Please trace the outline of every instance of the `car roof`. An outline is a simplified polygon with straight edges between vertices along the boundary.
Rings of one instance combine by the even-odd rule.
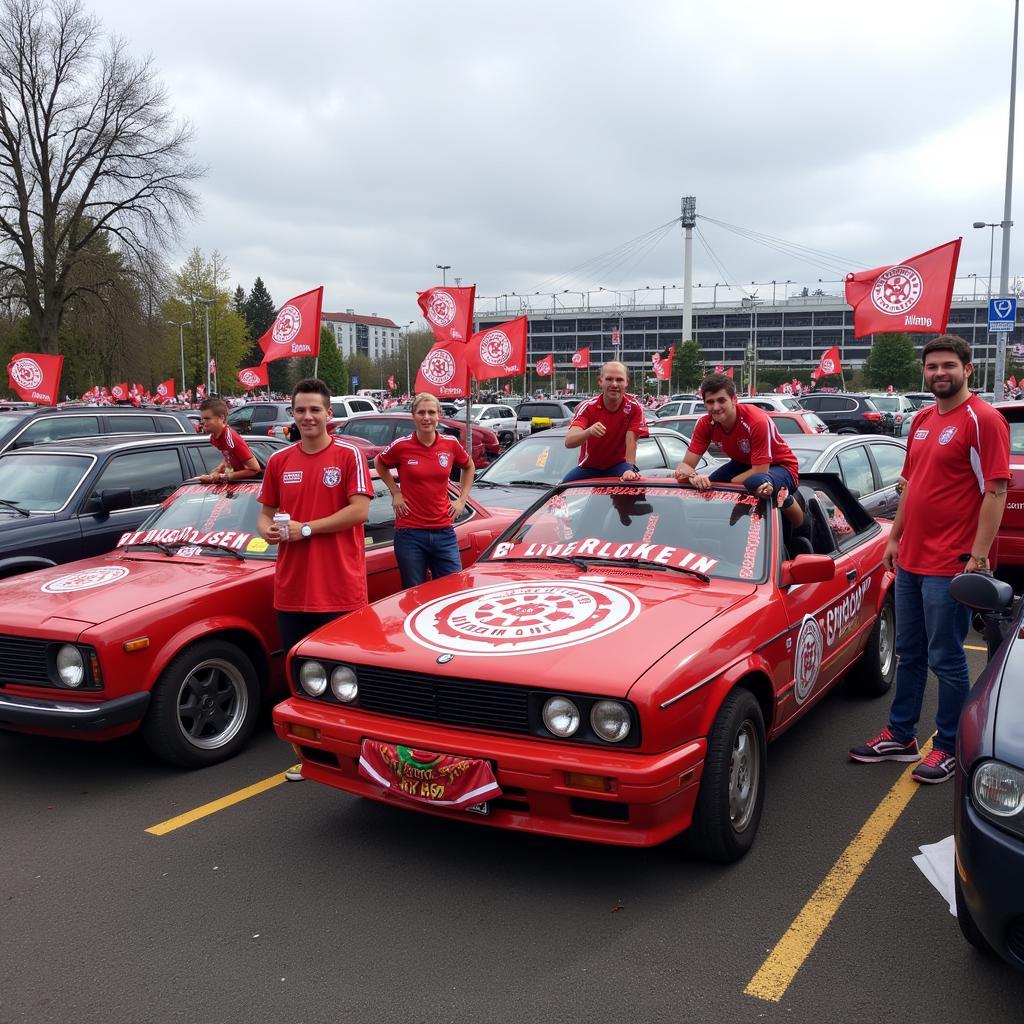
[[[168,444],[210,444],[209,438],[205,434],[165,433],[151,433],[126,433],[48,441],[3,453],[2,457],[20,457],[37,453],[89,454],[129,448],[134,449],[156,447]],[[278,440],[266,435],[242,435],[246,440],[274,442]]]
[[[814,434],[791,434],[786,436],[785,440],[791,449],[822,451],[834,445],[849,445],[866,442],[870,444],[887,443],[897,443],[902,447],[901,439],[882,434],[851,434],[818,433]]]

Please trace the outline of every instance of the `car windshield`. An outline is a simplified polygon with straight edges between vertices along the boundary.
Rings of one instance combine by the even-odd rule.
[[[763,580],[766,569],[767,532],[765,528],[764,503],[740,490],[714,489],[702,493],[682,486],[578,485],[561,489],[504,533],[488,557],[494,560],[563,560],[636,564],[686,570],[716,578]]]
[[[0,500],[11,504],[0,508],[0,513],[14,512],[17,507],[26,511],[53,512],[64,507],[88,471],[93,460],[87,456],[34,454],[0,456]]]
[[[896,412],[900,410],[900,400],[898,396],[871,396],[871,400],[877,409],[884,412]]]
[[[179,488],[137,530],[121,535],[117,547],[147,545],[171,547],[177,557],[190,557],[201,554],[218,556],[217,548],[229,549],[247,559],[276,559],[276,545],[269,545],[257,533],[257,520],[261,507],[257,499],[260,488],[258,481],[218,485],[186,484]]]
[[[793,440],[788,440],[789,445],[798,461],[800,473],[810,472],[822,454],[822,449],[808,449],[797,447]],[[808,437],[811,435],[804,435],[803,436]]]
[[[0,413],[0,434],[6,433],[7,431],[16,426],[19,422],[25,418],[27,413],[11,412]]]
[[[496,485],[527,482],[552,486],[560,481],[579,462],[579,449],[566,449],[564,442],[564,434],[553,436],[542,432],[536,435],[521,440],[477,475],[477,480],[483,480]]]

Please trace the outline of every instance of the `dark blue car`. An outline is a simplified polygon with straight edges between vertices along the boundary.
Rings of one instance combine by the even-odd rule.
[[[955,579],[953,592],[957,599],[976,610],[986,612],[986,634],[991,658],[973,688],[964,709],[958,732],[955,815],[955,884],[958,919],[963,936],[978,949],[994,952],[1018,969],[1024,971],[1024,643],[1020,640],[1024,605],[1014,614],[1009,611],[1014,596],[1008,584],[972,573]]]

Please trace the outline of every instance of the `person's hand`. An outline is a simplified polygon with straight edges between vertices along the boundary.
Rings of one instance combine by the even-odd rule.
[[[258,531],[261,537],[270,544],[277,544],[280,540],[277,529],[277,524],[271,522],[267,528],[258,527]]]
[[[397,517],[405,516],[409,514],[409,506],[404,496],[399,489],[392,493],[393,508]]]
[[[987,557],[979,557],[972,554],[967,561],[964,571],[969,573],[981,571],[988,572],[991,568]]]
[[[890,538],[887,543],[883,556],[883,564],[885,568],[891,571],[895,571],[897,567],[898,541],[897,539]]]
[[[206,483],[210,483],[214,482],[214,478],[213,474],[200,474],[197,479],[201,482]]]
[[[465,499],[461,497],[460,498],[452,500],[449,507],[449,514],[453,520],[458,518],[464,510],[465,506]]]
[[[641,479],[641,475],[639,472],[632,470],[627,470],[622,474],[621,479],[624,481],[633,481]]]
[[[602,437],[606,434],[607,430],[606,426],[601,422],[595,422],[586,429],[587,436],[598,437]]]

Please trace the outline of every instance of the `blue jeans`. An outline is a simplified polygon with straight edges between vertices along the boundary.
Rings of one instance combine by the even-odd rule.
[[[742,483],[749,493],[754,494],[760,486],[770,482],[776,494],[782,486],[787,488],[791,494],[786,504],[793,500],[792,496],[796,489],[796,484],[789,470],[779,465],[770,465],[766,473],[752,474]],[[709,479],[713,482],[720,482],[729,483],[735,477],[751,470],[751,465],[743,463],[737,460],[731,460],[709,473]]]
[[[925,576],[898,569],[895,586],[896,648],[898,659],[895,694],[890,712],[890,731],[899,742],[907,743],[916,735],[929,668],[938,676],[939,688],[934,748],[950,755],[955,755],[955,740],[960,715],[970,687],[966,655],[963,647],[970,626],[971,612],[949,595],[951,577]]]
[[[621,477],[623,473],[633,468],[631,463],[623,461],[616,465],[605,469],[599,469],[577,466],[570,470],[562,479],[562,483],[578,480],[612,477]]]
[[[400,528],[395,531],[394,550],[403,587],[407,588],[425,582],[428,567],[433,580],[460,571],[462,568],[454,526],[436,529]]]

